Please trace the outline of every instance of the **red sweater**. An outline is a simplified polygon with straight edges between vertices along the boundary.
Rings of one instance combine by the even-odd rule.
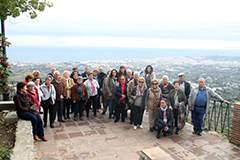
[[[37,95],[34,90],[32,93],[31,91],[27,90],[27,94],[31,102],[32,102],[37,105],[36,108],[39,109],[40,108],[39,99],[37,96]]]

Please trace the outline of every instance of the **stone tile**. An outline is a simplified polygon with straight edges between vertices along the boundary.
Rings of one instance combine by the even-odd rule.
[[[79,127],[82,132],[89,131],[94,131],[93,127],[89,126],[81,126],[83,127]]]
[[[132,129],[132,126],[130,125],[128,126],[123,126],[121,127],[125,130],[129,130]]]
[[[222,142],[212,144],[222,150],[224,150],[229,149],[234,147],[235,146],[227,141],[226,142],[222,141]]]
[[[104,137],[103,139],[102,137],[98,135],[94,135],[92,136],[86,137],[90,143],[96,143],[94,144],[104,141]]]
[[[178,157],[174,154],[169,154],[171,157],[172,158],[175,160],[180,160],[182,159]]]
[[[102,158],[113,157],[117,157],[118,156],[112,149],[109,149],[105,150],[101,150],[97,152],[96,151],[97,156],[101,158],[102,160]]]
[[[153,137],[149,135],[148,136],[149,132],[146,136],[146,134],[140,134],[137,136],[135,136],[135,140],[136,139],[140,142],[150,141],[155,140],[157,140],[155,136]]]
[[[119,139],[116,139],[112,140],[108,140],[107,143],[112,147],[122,146],[125,145],[124,141]]]
[[[56,141],[56,146],[57,148],[61,148],[66,146],[73,145],[73,143],[71,141],[67,140],[60,140]]]
[[[173,160],[175,159],[170,156],[172,155],[168,155],[164,156],[154,159],[155,160]]]
[[[156,140],[157,142],[158,143],[166,148],[174,143],[173,142],[170,138],[162,138],[158,140]]]
[[[223,140],[221,138],[210,134],[202,136],[202,140],[203,139],[211,143],[217,142],[221,142]]]
[[[157,143],[154,139],[153,141],[149,141],[141,142],[145,147],[146,149],[149,148],[159,147],[160,146],[159,143]]]
[[[62,160],[62,158],[60,157],[52,157],[48,158],[41,158],[41,160]]]
[[[200,148],[205,149],[203,150],[208,151],[210,153],[214,153],[219,151],[221,150],[217,147],[210,144],[209,145],[205,145]]]
[[[125,131],[123,132],[115,133],[116,136],[121,139],[124,138],[129,137],[129,134]]]
[[[67,127],[77,127],[76,123],[74,122],[70,122],[68,123],[64,123],[64,126]]]
[[[98,130],[102,129],[106,129],[107,127],[103,124],[95,124],[97,125],[92,125],[93,129]]]
[[[128,145],[129,144],[137,143],[139,141],[137,140],[133,137],[126,137],[128,138],[124,138],[124,143]]]
[[[66,134],[67,133],[65,129],[66,128],[56,128],[55,130],[55,127],[52,131],[52,133],[53,135],[58,134]]]
[[[178,143],[184,141],[186,141],[186,139],[185,139],[180,136],[175,135],[171,137],[168,138],[172,139],[173,142]]]
[[[65,129],[67,133],[76,132],[80,132],[80,128],[76,127],[66,127]]]
[[[81,158],[77,155],[79,154],[70,154],[68,155],[62,156],[62,160],[78,160]]]
[[[78,126],[89,126],[91,124],[89,122],[85,121],[77,123]]]
[[[139,158],[139,156],[135,153],[127,153],[129,154],[124,154],[120,156],[122,159],[127,160],[138,160]]]
[[[117,139],[119,138],[114,134],[108,134],[106,135],[102,135],[102,136],[105,140],[106,141]]]
[[[167,149],[174,153],[181,152],[179,151],[184,151],[184,148],[178,144],[176,143],[173,144],[167,147]]]
[[[188,149],[188,150],[193,148],[194,147],[196,146],[192,143],[194,142],[188,141],[184,141],[177,143],[186,149]]]
[[[78,138],[80,137],[72,139],[72,143],[73,141],[74,145],[83,144],[88,144],[89,143],[88,139],[84,137],[82,137]]]
[[[85,136],[81,133],[83,132],[72,132],[74,133],[70,133],[68,134],[70,138],[82,137]]]
[[[85,131],[83,132],[84,136],[88,136],[97,135],[99,134],[95,131]]]
[[[133,153],[133,152],[129,147],[125,145],[125,146],[116,147],[112,148],[117,154],[117,155],[121,156],[120,155],[129,153]]]
[[[76,151],[79,152],[87,152],[95,150],[94,149],[93,145],[89,143],[85,144],[81,144],[75,145]]]
[[[194,154],[199,157],[201,156],[205,156],[209,154],[209,152],[204,150],[200,147],[196,147],[191,149],[189,147],[189,151],[190,151]]]
[[[110,129],[113,133],[117,133],[125,131],[123,129],[118,127],[119,128],[110,128]]]
[[[182,159],[186,160],[190,160],[196,158],[197,158],[197,156],[190,152],[186,150],[183,151],[181,151],[174,154],[177,154],[175,155],[181,158]]]
[[[56,140],[60,140],[69,139],[69,138],[68,134],[56,134],[58,135],[54,135],[54,139]]]
[[[59,156],[58,151],[54,149],[55,150],[49,150],[41,151],[40,154],[41,154],[41,158],[48,158],[55,157]]]
[[[48,142],[44,143],[40,143],[39,146],[39,150],[42,151],[51,149],[55,149],[55,142]]]
[[[135,151],[140,151],[146,148],[145,147],[142,143],[136,143],[128,145],[130,149],[131,147],[132,151],[137,152]]]
[[[72,145],[68,145],[70,146],[66,146],[62,148],[59,148],[59,152],[60,156],[71,154],[77,153],[77,152],[74,146]]]
[[[100,141],[97,143],[92,143],[92,144],[96,150],[106,150],[110,148],[110,145],[104,141]]]
[[[203,139],[200,138],[198,139],[193,140],[194,145],[198,146],[202,146],[208,144],[209,144],[209,142]]]
[[[101,135],[107,134],[104,129],[100,130],[97,130],[97,132]]]
[[[109,157],[101,158],[101,160],[120,160],[121,158],[121,160],[123,159],[118,156],[111,156],[113,157]]]
[[[85,152],[79,152],[78,154],[81,159],[91,159],[98,158],[97,153],[94,151],[89,151]]]
[[[240,157],[240,148],[238,147],[232,147],[234,148],[227,149],[226,152],[233,155],[237,157]]]
[[[232,160],[236,158],[238,158],[224,151],[220,151],[213,154],[214,155],[219,158],[225,160]]]
[[[203,158],[205,160],[220,160],[220,159],[216,157],[211,154]]]

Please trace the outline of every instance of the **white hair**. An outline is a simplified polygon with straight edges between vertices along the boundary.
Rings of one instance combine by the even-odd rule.
[[[197,81],[204,80],[202,81],[206,82],[204,78],[199,78],[199,80]]]
[[[131,69],[127,69],[127,72],[132,72],[132,70]]]
[[[54,76],[57,72],[60,76],[60,72],[58,71],[54,71]]]
[[[162,78],[167,78],[168,81],[169,79],[170,78],[166,75],[165,75],[161,78],[164,79]]]
[[[137,73],[139,77],[140,76],[139,72],[134,72],[134,77]]]

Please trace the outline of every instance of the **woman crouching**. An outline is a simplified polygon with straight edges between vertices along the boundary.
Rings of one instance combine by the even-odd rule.
[[[19,82],[17,85],[17,92],[14,96],[14,102],[16,106],[17,114],[20,119],[26,120],[30,120],[32,124],[33,130],[34,140],[38,140],[38,137],[44,141],[48,141],[47,140],[44,136],[44,133],[42,120],[38,113],[37,115],[35,111],[36,110],[36,104],[35,104],[32,102],[30,100],[27,94],[27,84],[24,82]]]
[[[167,104],[167,100],[164,98],[162,99],[160,104],[161,104],[159,108],[158,107],[156,113],[156,117],[155,126],[157,126],[158,127],[157,132],[157,138],[160,139],[160,135],[161,131],[163,131],[163,135],[166,136],[167,132],[168,134],[172,132],[173,116],[173,110],[169,108]]]

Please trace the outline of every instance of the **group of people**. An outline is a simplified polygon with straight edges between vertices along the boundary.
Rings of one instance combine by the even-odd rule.
[[[74,113],[73,119],[77,122],[77,119],[83,120],[84,113],[88,117],[91,108],[94,116],[97,117],[100,108],[103,106],[103,110],[102,115],[105,115],[108,109],[108,117],[116,123],[120,120],[124,123],[130,109],[130,124],[133,124],[133,129],[143,128],[142,122],[144,111],[147,110],[149,119],[149,130],[152,132],[157,131],[157,139],[162,131],[164,136],[172,132],[175,127],[177,135],[184,126],[187,106],[192,113],[193,129],[193,134],[202,135],[203,127],[203,120],[204,114],[208,112],[211,96],[225,103],[228,103],[210,88],[205,85],[205,79],[200,78],[198,87],[192,89],[189,83],[185,81],[185,74],[181,72],[178,76],[179,80],[175,81],[171,84],[167,75],[163,75],[161,84],[156,78],[156,75],[151,65],[148,65],[145,69],[141,78],[140,76],[141,72],[135,72],[120,65],[119,72],[115,69],[110,70],[105,74],[102,67],[95,69],[91,73],[89,67],[85,67],[85,72],[80,74],[77,67],[73,68],[73,72],[65,71],[60,77],[60,72],[53,67],[43,83],[39,71],[34,71],[32,75],[30,74],[25,77],[25,81],[17,83],[17,92],[14,97],[14,101],[16,105],[19,118],[27,120],[31,120],[33,128],[33,134],[35,140],[41,139],[45,141],[43,127],[47,127],[48,115],[49,114],[50,127],[54,128],[53,124],[57,116],[58,122],[65,122],[64,119],[70,119],[70,114]],[[43,109],[43,124],[40,116],[34,112],[37,110],[40,111],[41,105]]]

